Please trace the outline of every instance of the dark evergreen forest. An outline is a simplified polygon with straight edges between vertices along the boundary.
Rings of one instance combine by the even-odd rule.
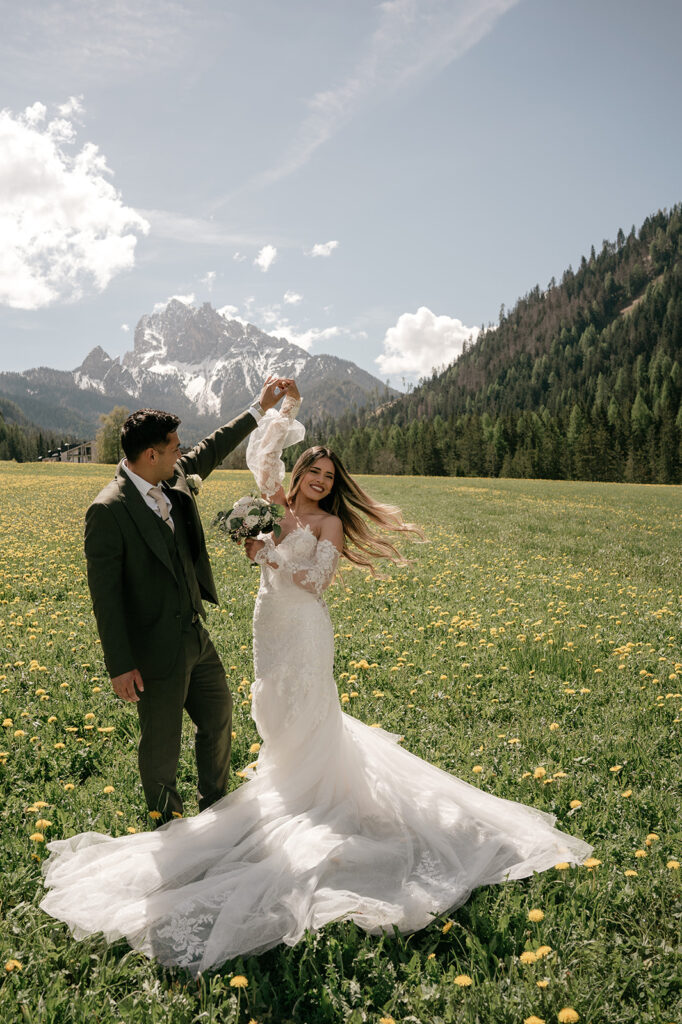
[[[508,312],[501,310],[498,326],[484,330],[454,363],[397,400],[384,402],[378,396],[374,408],[348,411],[343,417],[309,423],[308,443],[329,443],[352,472],[442,475],[535,477],[539,478],[678,483],[682,481],[682,203],[669,210],[656,213],[627,235],[620,229],[615,242],[604,241],[601,250],[583,258],[577,272],[567,268],[559,284],[553,278],[544,292],[537,285]],[[287,453],[290,465],[303,445]]]
[[[30,422],[16,404],[6,399],[0,399],[0,461],[14,460],[18,462],[34,461],[62,443],[62,438],[58,438],[53,432],[43,430]]]

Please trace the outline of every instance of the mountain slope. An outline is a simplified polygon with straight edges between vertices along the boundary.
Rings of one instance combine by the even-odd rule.
[[[18,374],[0,374],[0,395],[8,396],[40,425],[86,436],[96,431],[99,414],[109,412],[113,405],[168,408],[183,418],[183,439],[195,440],[242,412],[259,392],[264,379],[269,373],[296,377],[305,394],[307,419],[317,420],[328,415],[341,415],[349,406],[363,406],[387,391],[380,381],[351,362],[329,355],[313,355],[284,339],[269,336],[252,325],[227,319],[207,304],[198,309],[173,299],[163,311],[142,317],[136,328],[133,350],[114,360],[97,345],[74,372],[37,368]]]
[[[649,217],[638,231],[619,232],[615,244],[605,241],[600,252],[583,259],[576,273],[569,267],[559,284],[553,280],[545,291],[536,286],[507,313],[503,309],[498,327],[483,332],[455,363],[375,414],[355,413],[321,423],[317,436],[333,437],[335,445],[354,471],[516,476],[677,483],[682,476],[682,205]]]

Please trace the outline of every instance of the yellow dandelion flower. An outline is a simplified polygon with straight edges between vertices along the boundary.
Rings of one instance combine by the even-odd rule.
[[[26,732],[25,731],[21,729],[16,729],[13,734],[15,738],[20,738],[25,736]]]
[[[679,870],[680,866],[680,862],[676,860],[672,859],[666,862],[666,867],[670,870]]]
[[[658,834],[652,832],[647,835],[646,840],[649,843],[653,842],[659,839],[660,838]]]
[[[453,979],[454,983],[460,987],[467,987],[472,986],[473,982],[471,977],[465,974],[460,974]]]
[[[380,1024],[395,1024],[394,1018],[390,1016],[385,1016],[380,1018],[379,1023]]]
[[[642,849],[637,849],[634,854],[636,858],[641,859],[646,858],[648,855],[647,851]]]
[[[76,786],[72,783],[65,783],[63,787],[65,791],[72,791],[75,787]]]
[[[454,922],[450,920],[446,922],[442,928],[442,932],[443,934],[447,934],[452,927]]]
[[[39,832],[35,832],[29,837],[31,841],[38,843],[44,842],[44,835]]]
[[[549,727],[550,731],[555,731],[559,730],[560,727],[559,723],[553,722],[552,722]]]
[[[241,975],[235,975],[230,981],[230,987],[239,989],[243,989],[248,987],[248,980],[245,976]]]
[[[621,771],[623,766],[618,764],[615,765],[611,767],[610,767],[609,771],[612,773],[617,773]]]
[[[636,870],[632,869],[628,869],[624,871],[624,875],[627,877],[637,877],[638,873]]]
[[[621,795],[622,797],[627,799],[628,798],[632,796],[632,792],[634,792],[630,789],[627,790],[622,792]]]
[[[126,831],[130,834],[136,834],[137,831],[135,827],[131,826],[129,826]]]
[[[575,799],[570,802],[570,808],[572,809],[576,809],[582,807],[582,803],[579,799]]]
[[[10,718],[5,718],[2,723],[3,727],[10,727],[14,724],[12,719]]]
[[[481,765],[477,765],[473,766],[472,771],[474,774],[478,774],[482,773],[483,769]]]
[[[536,982],[536,986],[542,989],[546,989],[549,985],[550,983],[548,979],[541,979]]]
[[[57,721],[57,717],[55,715],[51,715],[47,720],[48,724],[52,724]]]
[[[537,959],[541,959],[547,956],[553,951],[551,946],[545,945],[540,945],[536,951]]]
[[[112,785],[108,785],[103,788],[102,792],[105,794],[109,794],[114,793],[115,789]]]
[[[54,744],[54,749],[56,750],[60,750],[65,749],[65,745],[63,742],[59,742]]]
[[[532,776],[536,779],[540,779],[544,778],[547,773],[545,768],[539,765],[534,771]]]
[[[257,742],[255,742],[250,745],[249,749],[249,753],[252,754],[258,753],[260,750],[261,745]]]
[[[541,909],[530,909],[527,916],[529,921],[536,923],[544,920],[545,914]]]
[[[433,953],[429,953],[427,957],[427,960],[431,960],[436,958],[436,954],[432,952]]]
[[[593,857],[589,857],[583,862],[583,866],[587,867],[588,869],[592,869],[597,867],[601,865],[602,861],[598,859]]]
[[[557,1015],[560,1024],[574,1024],[580,1019],[578,1013],[573,1008],[565,1007],[560,1010]]]
[[[10,973],[16,970],[20,971],[23,970],[23,966],[19,960],[13,958],[8,960],[5,964],[5,968],[6,972]]]
[[[89,721],[94,720],[96,716],[93,712],[90,712],[85,714],[84,719],[85,721]]]
[[[567,862],[560,862],[554,865],[556,870],[563,871],[570,869],[570,864]]]
[[[524,951],[519,958],[521,963],[527,965],[531,965],[537,962],[538,957],[536,953],[531,951]]]
[[[162,817],[162,813],[157,810],[153,810],[149,812],[149,817],[153,820],[160,820]]]
[[[36,828],[39,830],[43,830],[48,828],[51,826],[52,822],[47,819],[41,818],[36,821]]]
[[[524,1019],[524,1024],[545,1024],[545,1020],[535,1015],[532,1015]]]

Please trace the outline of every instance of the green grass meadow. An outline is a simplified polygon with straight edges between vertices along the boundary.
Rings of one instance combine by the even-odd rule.
[[[408,567],[388,567],[380,579],[346,568],[326,595],[336,631],[336,676],[345,711],[403,736],[405,748],[483,789],[554,813],[559,827],[593,844],[595,865],[552,869],[531,879],[476,891],[467,905],[412,936],[368,937],[351,923],[337,923],[297,945],[234,961],[196,981],[183,971],[164,969],[120,943],[108,947],[96,937],[75,943],[64,926],[40,912],[41,866],[48,840],[92,829],[117,834],[154,827],[146,812],[137,773],[135,710],[114,698],[103,666],[83,568],[82,523],[86,506],[112,474],[112,467],[0,463],[0,864],[0,1021],[78,1024],[229,1022],[268,1024],[335,1022],[499,1024],[575,1021],[592,1024],[682,1024],[680,953],[680,726],[682,695],[682,492],[676,487],[440,478],[378,477],[360,479],[377,498],[400,504],[407,518],[423,526],[429,543],[405,543]],[[223,607],[209,613],[209,629],[226,666],[235,701],[232,787],[238,786],[258,737],[250,717],[251,615],[259,576],[236,548],[208,527],[213,514],[253,487],[250,475],[238,471],[214,473],[198,497]],[[196,811],[192,738],[188,722],[180,772],[188,814]]]

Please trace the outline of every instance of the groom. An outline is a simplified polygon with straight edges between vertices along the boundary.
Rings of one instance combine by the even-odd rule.
[[[182,814],[182,801],[176,786],[184,707],[194,723],[200,811],[224,796],[230,761],[232,700],[222,665],[202,620],[206,618],[203,600],[218,602],[199,514],[187,478],[193,474],[205,479],[256,425],[263,413],[275,405],[291,382],[287,378],[267,378],[258,399],[249,409],[181,456],[177,428],[181,420],[173,414],[146,409],[133,413],[122,426],[121,442],[126,458],[120,463],[114,480],[103,489],[86,512],[85,547],[88,581],[105,662],[116,696],[136,704],[141,732],[137,758],[147,805],[165,821]]]

